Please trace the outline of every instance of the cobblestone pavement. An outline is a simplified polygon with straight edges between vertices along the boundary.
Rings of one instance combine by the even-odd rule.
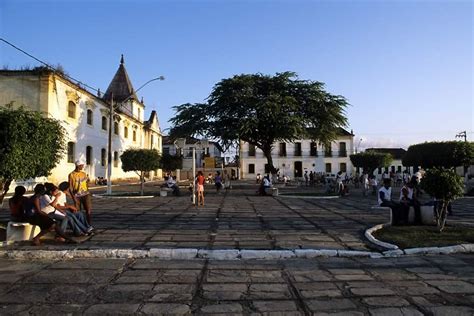
[[[0,314],[38,315],[89,314],[199,314],[248,315],[252,314],[305,315],[474,315],[474,255],[460,254],[451,256],[425,256],[375,259],[363,258],[322,258],[301,260],[295,259],[280,261],[210,261],[206,260],[170,261],[151,259],[126,260],[122,259],[79,259],[67,261],[24,261],[0,259]]]
[[[371,210],[370,207],[376,204],[374,196],[364,197],[357,191],[348,196],[336,199],[317,199],[262,196],[255,196],[255,186],[242,185],[237,189],[218,195],[209,188],[206,198],[206,206],[197,208],[192,206],[188,192],[179,197],[130,198],[126,199],[108,198],[93,198],[93,224],[96,229],[96,235],[88,241],[78,246],[52,243],[45,243],[40,249],[80,249],[113,248],[133,249],[166,248],[241,249],[331,249],[364,250],[377,249],[365,241],[363,233],[366,228],[389,221],[389,214]],[[461,221],[474,223],[474,199],[460,199],[454,205],[455,216],[449,218],[449,222]],[[137,190],[136,186],[114,187],[114,191],[127,191]],[[8,246],[17,249],[38,249],[27,244]],[[0,220],[8,221],[8,210],[3,210],[0,216]],[[158,187],[151,186],[146,189],[157,191]],[[295,188],[282,189],[290,192]]]

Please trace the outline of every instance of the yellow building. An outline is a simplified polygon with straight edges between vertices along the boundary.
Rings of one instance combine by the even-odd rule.
[[[119,156],[128,148],[152,148],[161,152],[162,142],[162,136],[157,114],[154,110],[148,119],[144,120],[145,112],[145,104],[136,95],[126,70],[122,56],[119,67],[108,88],[103,96],[92,93],[78,83],[74,82],[66,75],[41,67],[30,70],[0,70],[0,106],[12,103],[16,106],[24,106],[33,110],[42,112],[49,117],[60,120],[67,133],[67,153],[60,162],[52,171],[49,181],[56,183],[66,180],[69,172],[75,168],[74,161],[82,158],[86,163],[85,170],[93,181],[98,177],[106,177],[110,100],[112,96],[116,105],[112,126],[112,179],[137,178],[135,172],[123,172]],[[161,170],[150,173],[150,177],[156,177],[161,178]]]

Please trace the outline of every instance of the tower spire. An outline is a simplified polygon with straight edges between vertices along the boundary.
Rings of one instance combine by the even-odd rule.
[[[121,54],[121,58],[120,63],[122,66],[124,63],[124,56],[125,55]]]

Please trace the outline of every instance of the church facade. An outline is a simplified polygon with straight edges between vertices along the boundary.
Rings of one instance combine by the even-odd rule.
[[[0,106],[11,104],[15,107],[23,106],[32,110],[42,112],[46,116],[59,120],[67,132],[67,152],[61,161],[53,170],[48,180],[55,183],[66,180],[68,174],[75,168],[74,162],[79,159],[86,162],[85,170],[92,181],[99,177],[106,177],[110,121],[110,101],[113,96],[115,106],[112,122],[112,180],[120,179],[137,178],[135,172],[124,172],[121,167],[120,155],[127,149],[134,148],[157,149],[161,154],[162,142],[162,136],[157,114],[154,110],[145,121],[145,104],[136,95],[124,65],[124,61],[122,57],[119,67],[106,92],[103,96],[98,93],[91,92],[79,84],[72,81],[65,75],[41,67],[30,70],[0,70]],[[161,169],[151,173],[149,177],[156,177],[161,178]]]

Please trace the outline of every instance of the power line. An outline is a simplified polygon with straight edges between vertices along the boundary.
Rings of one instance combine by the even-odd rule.
[[[0,42],[1,41],[12,47],[17,50],[42,64],[56,73],[60,73],[65,77],[70,80],[75,82],[80,85],[82,85],[96,92],[99,92],[99,89],[97,89],[84,83],[84,82],[74,78],[68,75],[63,72],[58,71],[56,68],[45,62],[36,57],[29,53],[3,38],[0,38]]]

